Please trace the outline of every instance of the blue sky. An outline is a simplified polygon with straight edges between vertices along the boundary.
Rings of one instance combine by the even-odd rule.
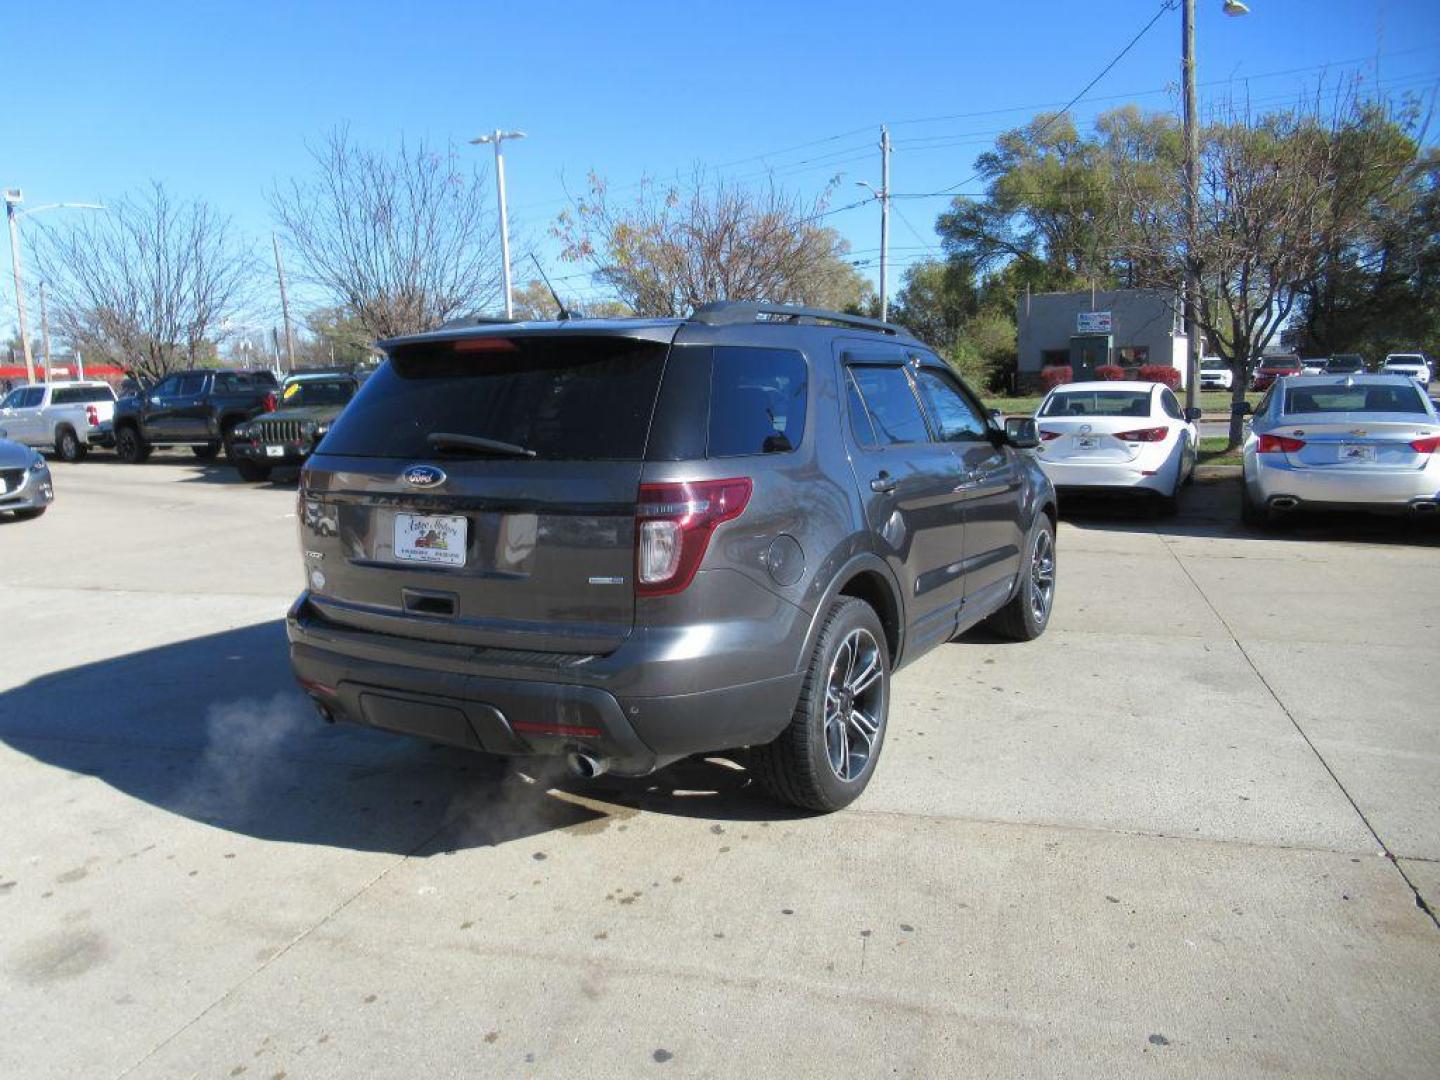
[[[206,197],[258,239],[268,238],[267,188],[307,166],[306,144],[341,123],[364,143],[391,144],[401,136],[463,140],[500,125],[530,133],[506,155],[513,219],[571,293],[594,294],[578,267],[561,264],[547,227],[592,167],[620,188],[647,174],[669,177],[699,161],[741,178],[773,168],[781,182],[809,196],[841,173],[834,206],[857,199],[856,179],[878,180],[878,125],[893,127],[892,190],[925,192],[962,182],[995,134],[1075,95],[1161,6],[1159,0],[856,3],[848,1],[690,5],[671,3],[276,3],[142,3],[31,4],[6,12],[8,106],[0,114],[0,184],[24,187],[28,202],[105,199],[157,177],[180,193]],[[1202,108],[1231,92],[1263,105],[1286,101],[1327,71],[1331,81],[1356,71],[1385,90],[1433,92],[1440,83],[1440,4],[1433,0],[1251,0],[1252,15],[1228,20],[1218,0],[1200,0],[1197,31]],[[1168,13],[1074,111],[1082,122],[1127,97],[1155,109],[1175,109],[1180,36],[1178,11]],[[942,200],[905,202],[891,229],[899,264],[926,255]],[[869,206],[830,217],[873,277],[879,212]],[[13,299],[6,288],[0,318],[13,319]],[[489,168],[488,147],[471,151]]]

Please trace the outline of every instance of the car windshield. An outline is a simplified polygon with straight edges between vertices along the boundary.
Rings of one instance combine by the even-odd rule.
[[[1291,388],[1286,394],[1284,415],[1326,413],[1426,413],[1425,402],[1418,390],[1412,387],[1384,385],[1361,385],[1354,386]]]
[[[1151,392],[1147,390],[1100,390],[1096,391],[1066,391],[1054,393],[1039,414],[1044,417],[1081,416],[1124,416],[1145,417],[1151,414],[1150,404]]]
[[[1228,366],[1223,360],[1212,358],[1207,358],[1202,361],[1201,367],[1205,370],[1210,370],[1221,371],[1228,370]]]
[[[285,386],[280,403],[281,409],[323,406],[344,406],[355,393],[355,384],[349,379],[302,379],[290,382]]]

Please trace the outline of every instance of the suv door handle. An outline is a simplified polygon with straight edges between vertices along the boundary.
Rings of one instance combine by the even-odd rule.
[[[892,478],[888,472],[882,470],[877,477],[870,481],[870,487],[873,492],[880,493],[888,493],[894,491],[897,485],[896,480]]]

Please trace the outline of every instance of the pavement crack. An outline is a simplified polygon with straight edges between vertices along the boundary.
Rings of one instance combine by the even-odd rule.
[[[1266,677],[1230,623],[1216,606],[1169,541],[1161,533],[1161,540],[1182,572],[1227,632],[1247,664],[1344,797],[1349,803],[1386,858],[1395,869],[1411,892],[1416,906],[1427,915],[1436,928],[1440,930],[1440,915],[1428,905],[1419,889],[1401,864],[1400,859],[1387,845],[1347,787],[1302,726],[1298,719]]]

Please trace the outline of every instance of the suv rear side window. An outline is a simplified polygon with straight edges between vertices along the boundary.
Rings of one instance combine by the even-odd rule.
[[[806,366],[802,354],[793,350],[720,346],[714,349],[710,402],[708,453],[709,458],[792,451],[800,444],[805,428],[807,387]]]
[[[613,336],[520,336],[509,338],[488,336],[396,346],[389,360],[365,384],[324,439],[324,453],[370,457],[435,457],[426,437],[434,432],[472,436],[521,446],[549,460],[641,460],[668,344]]]
[[[859,401],[852,399],[850,409],[855,436],[864,445],[879,445],[924,442],[929,440],[929,432],[907,375],[903,368],[898,366],[855,366],[848,368],[852,382],[850,391]],[[868,425],[860,424],[856,407],[868,420]]]

